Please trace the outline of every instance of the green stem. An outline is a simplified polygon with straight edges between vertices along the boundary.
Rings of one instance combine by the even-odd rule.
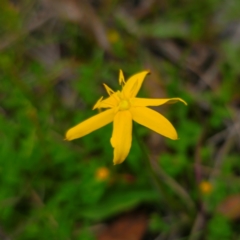
[[[174,206],[171,199],[169,199],[169,195],[167,194],[160,181],[152,167],[151,161],[148,154],[146,149],[136,129],[136,125],[133,129],[134,135],[137,140],[139,147],[141,150],[143,154],[143,158],[142,156],[143,162],[144,164],[149,174],[148,174],[154,186],[158,193],[160,199],[164,200],[164,205],[168,206],[169,209],[172,209]]]
[[[144,165],[145,164],[154,183],[160,195],[165,198],[167,204],[168,203],[169,204],[176,201],[172,197],[171,200],[169,195],[165,190],[162,183],[164,182],[167,185],[179,196],[186,205],[187,208],[192,211],[195,207],[194,203],[193,201],[185,190],[172,178],[165,172],[160,167],[160,166],[152,161],[142,141],[137,132],[136,127],[133,130],[133,131],[143,155],[147,161],[144,161]]]

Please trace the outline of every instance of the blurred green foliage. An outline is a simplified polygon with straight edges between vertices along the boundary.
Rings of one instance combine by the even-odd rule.
[[[97,240],[98,233],[92,229],[98,224],[114,221],[119,215],[136,209],[146,214],[149,220],[147,230],[152,240],[160,234],[165,240],[169,235],[179,239],[186,237],[190,239],[240,239],[240,230],[236,226],[237,219],[225,216],[217,210],[219,205],[230,196],[240,192],[239,169],[239,136],[234,135],[233,127],[238,121],[240,96],[239,91],[239,36],[232,37],[231,33],[227,34],[239,21],[240,1],[223,2],[219,0],[189,1],[164,1],[160,7],[155,0],[156,7],[146,10],[145,15],[138,15],[135,11],[143,1],[97,1],[91,6],[105,28],[111,49],[109,52],[97,44],[96,35],[92,36],[85,28],[67,19],[63,19],[57,14],[34,28],[28,28],[32,15],[36,14],[42,3],[24,0],[17,3],[13,1],[1,1],[0,8],[0,108],[0,239],[31,240],[68,239]],[[158,146],[152,145],[155,135],[141,126],[134,125],[150,154],[156,161],[157,165],[171,180],[158,176],[161,186],[160,193],[152,180],[151,175],[145,166],[146,160],[135,136],[129,156],[123,164],[114,167],[112,163],[112,148],[110,144],[112,126],[109,125],[73,142],[64,141],[65,130],[95,114],[91,109],[100,96],[107,96],[101,83],[107,83],[113,90],[118,88],[118,71],[121,67],[127,77],[139,71],[150,68],[153,74],[146,81],[140,95],[152,98],[153,90],[162,93],[162,97],[180,97],[188,102],[188,107],[178,104],[158,108],[176,127],[180,139],[176,141],[160,138]],[[188,57],[195,54],[199,46],[215,54],[213,71],[219,72],[206,84],[204,72],[199,70],[197,79],[189,73]],[[152,39],[158,43],[162,41],[176,42],[181,54],[177,61],[166,55],[157,49],[152,49]],[[206,178],[213,187],[213,191],[206,196],[199,189],[199,183]],[[204,224],[196,232],[192,231],[198,214],[204,214]],[[103,166],[110,171],[107,179],[98,179],[96,172]],[[188,202],[180,198],[182,188],[194,203],[194,208],[189,210]],[[122,17],[118,7],[125,9],[129,18]],[[181,189],[174,188],[171,181],[179,185]],[[150,84],[156,82],[158,87]]]

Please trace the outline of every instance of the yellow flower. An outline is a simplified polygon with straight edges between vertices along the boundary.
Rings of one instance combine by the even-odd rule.
[[[211,183],[207,181],[202,181],[199,185],[200,190],[202,193],[207,195],[207,194],[211,193],[213,188]]]
[[[113,161],[114,165],[122,163],[128,155],[131,147],[132,137],[132,120],[164,136],[174,140],[178,139],[177,132],[170,122],[163,116],[159,113],[147,107],[148,106],[159,106],[159,105],[175,103],[180,101],[186,104],[186,102],[179,98],[154,99],[144,98],[137,98],[136,96],[141,87],[142,84],[145,77],[150,71],[144,71],[136,74],[131,77],[125,83],[123,73],[120,69],[119,79],[119,83],[122,87],[122,90],[115,92],[104,83],[104,86],[109,95],[109,97],[103,100],[103,96],[98,100],[93,109],[107,108],[108,109],[86,120],[67,131],[66,136],[66,140],[71,140],[82,137],[112,122],[113,122],[113,130],[112,137],[110,141],[112,146],[114,149],[114,156]]]
[[[98,168],[96,172],[96,176],[97,180],[101,180],[99,181],[106,180],[108,178],[110,173],[109,172],[108,168],[104,167],[100,167],[102,168]]]

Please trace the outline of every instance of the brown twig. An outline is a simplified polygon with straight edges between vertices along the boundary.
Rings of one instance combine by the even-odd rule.
[[[49,20],[52,16],[48,11],[43,11],[45,12],[37,13],[35,14],[33,18],[29,20],[27,25],[24,27],[20,33],[16,34],[9,35],[3,38],[0,43],[0,51],[4,50],[4,49],[9,47],[18,40],[25,35],[26,35],[40,27]]]
[[[185,202],[189,209],[193,210],[194,208],[195,210],[195,205],[193,201],[185,189],[172,178],[162,169],[160,167],[156,162],[151,159],[151,163],[152,167],[160,179],[166,183],[164,184],[166,184]]]

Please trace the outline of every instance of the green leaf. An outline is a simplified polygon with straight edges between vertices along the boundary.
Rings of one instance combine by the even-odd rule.
[[[114,193],[94,207],[83,209],[81,210],[80,215],[85,218],[87,218],[93,220],[100,220],[130,209],[144,202],[152,202],[157,201],[158,197],[157,193],[152,191],[146,190],[135,190],[131,191],[124,192],[118,192]]]

